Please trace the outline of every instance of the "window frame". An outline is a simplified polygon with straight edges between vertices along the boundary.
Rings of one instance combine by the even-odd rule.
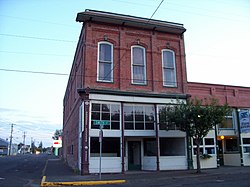
[[[111,122],[110,123],[110,125],[105,125],[103,128],[103,130],[120,131],[121,129],[121,116],[122,118],[121,109],[121,104],[117,102],[104,102],[92,101],[90,105],[90,129],[95,130],[99,130],[99,126],[96,126],[92,125],[92,124],[95,119],[92,118],[93,113],[99,113],[100,115],[99,121],[100,120],[101,120],[103,114],[105,114],[109,115],[109,119],[107,121]],[[119,114],[119,120],[113,119],[112,118],[112,108],[115,106],[118,106],[119,110],[119,113],[116,114]],[[93,104],[99,104],[100,106],[100,107],[99,111],[93,111],[92,106],[93,108]],[[110,109],[110,111],[103,111],[102,106],[104,105],[109,105]],[[117,128],[113,128],[112,124],[114,123],[119,123],[119,127]],[[113,104],[113,107],[112,106]]]
[[[132,84],[141,85],[146,85],[147,83],[147,81],[146,76],[147,78],[146,71],[146,51],[145,47],[138,45],[135,45],[131,46],[131,82]],[[134,65],[133,54],[133,49],[135,48],[141,48],[143,51],[143,65],[135,64]],[[137,82],[135,81],[134,76],[134,70],[133,72],[134,66],[144,67],[144,80],[139,80],[142,81],[143,81],[143,83]]]
[[[204,137],[204,139],[203,137],[199,147],[200,148],[200,152],[201,156],[203,154],[216,155],[217,150],[216,149],[216,141],[214,137]],[[195,144],[195,140],[196,139],[192,138],[193,151],[193,155],[196,155],[197,149],[197,145]],[[213,153],[207,153],[207,150],[209,149],[213,150]],[[210,142],[205,140],[213,140],[213,144],[210,144]],[[209,144],[206,144],[207,143]]]
[[[100,82],[105,82],[112,83],[113,81],[113,49],[114,51],[113,46],[113,44],[109,42],[105,41],[100,41],[102,42],[98,42],[98,46],[97,61],[97,81]],[[100,58],[100,47],[102,44],[106,44],[111,46],[111,59],[110,63],[109,61],[101,61]],[[104,76],[103,80],[100,76],[100,63],[102,63],[111,64],[110,77],[111,77],[110,80],[105,80],[104,78],[106,77]]]
[[[156,110],[155,112],[153,105],[149,104],[133,104],[127,103],[123,105],[123,114],[122,114],[124,118],[124,130],[129,131],[136,131],[140,130],[147,131],[151,131],[149,130],[155,131],[156,127],[155,114]],[[146,107],[153,107],[153,111],[154,113],[152,117],[153,117],[153,121],[147,120],[146,117]],[[143,111],[143,120],[140,120],[142,121],[135,119],[137,118],[135,110],[136,107],[142,107]],[[132,109],[132,120],[126,120],[125,113],[126,113],[124,108],[126,107],[131,107]],[[140,123],[140,122],[143,123],[143,128],[138,128],[138,125],[135,125]],[[127,126],[126,125],[130,123],[132,126],[132,128],[127,128]],[[153,128],[147,128],[149,127],[148,125],[152,123],[153,124]]]
[[[218,124],[218,129],[223,130],[235,130],[237,128],[236,121],[236,117],[237,119],[235,109],[233,109],[233,110],[230,114],[232,115],[225,116],[225,120],[231,119],[232,123],[232,127],[222,127],[222,124]]]
[[[186,156],[186,148],[185,137],[159,137],[160,155],[160,157],[181,157]],[[176,148],[177,149],[173,152],[170,151],[173,146],[174,145],[183,145],[183,146]],[[172,144],[167,143],[169,142],[172,143]],[[177,144],[180,143],[181,141],[181,144]],[[173,144],[174,142],[176,144]],[[165,148],[164,146],[165,144]]]
[[[177,80],[176,67],[175,52],[173,50],[167,49],[162,49],[161,54],[162,52],[161,56],[162,54],[162,74],[163,82],[163,86],[170,87],[177,87]],[[164,62],[164,52],[171,52],[173,55],[173,66],[175,67],[171,68],[173,67],[165,67]],[[167,83],[166,77],[164,72],[166,71],[164,70],[172,70],[174,73],[174,78],[173,83],[171,82],[168,84],[164,84]]]

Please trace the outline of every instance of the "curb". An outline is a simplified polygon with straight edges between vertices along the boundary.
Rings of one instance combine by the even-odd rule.
[[[83,181],[67,182],[46,182],[46,176],[43,176],[42,179],[40,187],[41,185],[41,187],[58,186],[79,186],[83,185],[87,186],[96,185],[113,184],[119,184],[124,183],[127,181],[125,180],[113,180],[97,181]]]

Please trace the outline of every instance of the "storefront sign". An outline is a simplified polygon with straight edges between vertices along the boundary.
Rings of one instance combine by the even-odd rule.
[[[249,110],[245,109],[246,110],[241,110],[239,111],[239,115],[240,127],[241,133],[246,133],[250,132],[250,119]]]

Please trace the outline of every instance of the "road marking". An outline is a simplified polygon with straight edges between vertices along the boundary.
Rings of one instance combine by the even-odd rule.
[[[68,182],[46,182],[46,176],[43,176],[41,183],[41,187],[59,186],[76,186],[87,185],[85,186],[95,185],[112,184],[119,184],[124,183],[127,181],[125,180],[114,180],[98,181],[84,181]]]
[[[0,176],[0,180],[4,180],[6,178],[1,178]]]

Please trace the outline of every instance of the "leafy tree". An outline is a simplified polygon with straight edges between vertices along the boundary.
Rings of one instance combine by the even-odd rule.
[[[35,143],[36,142],[32,141],[31,146],[31,152],[34,154],[37,148],[35,145]]]
[[[59,138],[60,137],[61,137],[63,132],[62,129],[58,130],[58,128],[55,132],[53,137],[51,138],[54,140],[58,140]]]
[[[38,148],[41,149],[43,148],[43,145],[42,140],[39,144]]]
[[[165,124],[166,130],[173,125],[175,125],[182,131],[186,132],[188,137],[192,137],[197,147],[197,152],[196,156],[197,162],[197,173],[201,173],[200,156],[200,145],[202,140],[208,133],[211,130],[218,124],[222,123],[223,121],[230,111],[230,110],[227,104],[223,105],[219,105],[218,100],[212,98],[211,99],[200,100],[196,98],[195,99],[191,99],[186,102],[188,103],[180,102],[176,105],[172,105],[162,108],[159,113],[160,119],[164,119],[159,123]]]

